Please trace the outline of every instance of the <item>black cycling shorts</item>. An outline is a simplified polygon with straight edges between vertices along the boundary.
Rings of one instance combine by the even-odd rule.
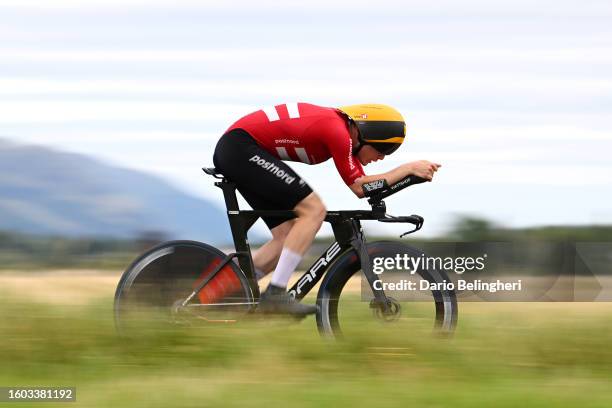
[[[284,162],[272,155],[259,145],[253,137],[242,129],[234,129],[221,137],[216,146],[213,158],[214,165],[225,177],[236,184],[238,190],[253,209],[258,210],[291,210],[313,191],[307,183]],[[262,221],[271,229],[294,217],[264,217]]]

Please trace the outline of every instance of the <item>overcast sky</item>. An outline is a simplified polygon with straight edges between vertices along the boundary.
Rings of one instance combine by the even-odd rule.
[[[387,103],[400,109],[408,122],[408,139],[395,155],[365,168],[368,173],[381,172],[408,160],[429,159],[444,164],[433,183],[416,187],[388,200],[388,210],[395,215],[417,213],[426,217],[425,235],[443,231],[457,214],[484,216],[507,226],[612,223],[612,167],[609,156],[612,151],[612,1],[393,1],[307,2],[239,1],[235,2],[103,0],[82,1],[0,0],[0,138],[90,154],[110,163],[154,173],[189,192],[222,205],[221,193],[198,170],[212,162],[212,151],[218,137],[237,118],[267,104],[302,101],[328,106],[368,102]],[[319,166],[293,165],[322,196],[329,209],[365,208],[342,183],[331,162]]]

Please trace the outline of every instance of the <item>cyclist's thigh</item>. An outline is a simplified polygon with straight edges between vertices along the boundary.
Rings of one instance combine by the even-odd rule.
[[[238,189],[250,206],[255,209],[268,210],[289,210],[295,208],[297,204],[312,192],[310,186],[292,169],[288,165],[259,146],[253,138],[244,131],[232,131],[222,137],[217,146],[214,159],[216,167],[228,178],[236,184]],[[270,229],[276,227],[290,218],[263,218]]]

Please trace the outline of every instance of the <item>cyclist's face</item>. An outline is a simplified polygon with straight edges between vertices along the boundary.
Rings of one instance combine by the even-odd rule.
[[[360,162],[364,165],[384,159],[385,155],[369,145],[364,145],[360,150],[357,155]]]
[[[385,155],[377,151],[376,149],[369,145],[364,145],[357,154],[358,159],[362,165],[366,165],[372,162],[384,159]],[[358,139],[359,133],[358,128],[353,124],[355,123],[350,123],[349,129],[352,140],[354,146],[359,143]]]

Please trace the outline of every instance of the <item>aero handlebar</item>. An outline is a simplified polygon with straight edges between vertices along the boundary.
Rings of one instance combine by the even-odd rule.
[[[428,180],[414,175],[410,175],[389,187],[385,180],[378,180],[364,184],[362,188],[365,196],[370,198],[368,200],[369,204],[374,204],[393,194],[394,194],[403,189],[412,185],[427,182]]]

